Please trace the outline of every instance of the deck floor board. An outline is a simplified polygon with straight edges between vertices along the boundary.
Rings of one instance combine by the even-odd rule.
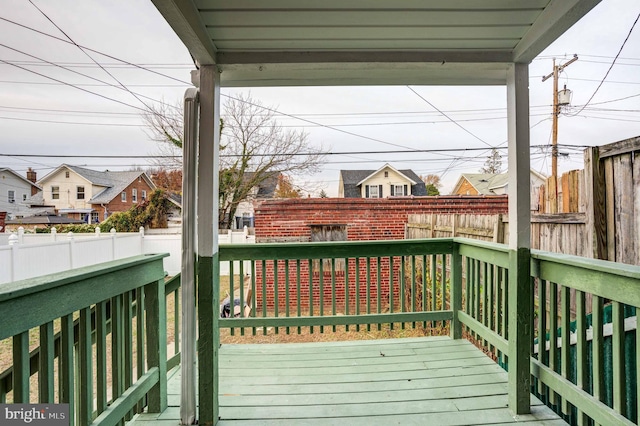
[[[223,345],[220,350],[220,426],[368,425],[485,425],[523,423],[529,425],[564,425],[557,415],[531,396],[532,411],[530,415],[513,416],[508,407],[508,385],[506,372],[466,340],[452,340],[446,337],[422,338],[320,343],[250,345]],[[129,426],[176,425],[179,418],[180,373],[178,368],[168,382],[169,409],[162,413],[137,415]]]

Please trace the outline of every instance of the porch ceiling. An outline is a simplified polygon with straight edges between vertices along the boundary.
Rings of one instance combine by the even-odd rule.
[[[200,65],[219,65],[222,86],[377,85],[411,84],[422,85],[505,85],[505,69],[513,62],[528,62],[595,6],[601,0],[319,0],[152,0],[158,9]]]

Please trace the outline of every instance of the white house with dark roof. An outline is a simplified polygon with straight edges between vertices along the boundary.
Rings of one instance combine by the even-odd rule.
[[[404,196],[427,196],[426,188],[424,183],[416,173],[409,169],[405,170],[398,170],[387,163],[378,170],[341,170],[340,173],[338,195],[339,198],[380,198]]]
[[[29,216],[39,212],[31,209],[25,201],[35,194],[41,191],[40,187],[30,180],[9,168],[0,168],[0,211],[7,212],[8,219],[13,219],[19,217]],[[28,173],[33,173],[30,169]]]
[[[39,180],[38,184],[42,187],[42,204],[54,207],[58,214],[83,220],[88,223],[96,223],[105,219],[112,213],[128,210],[131,206],[145,200],[156,187],[146,173],[139,171],[97,171],[81,167],[64,164],[59,167]],[[33,198],[32,203],[41,202]]]

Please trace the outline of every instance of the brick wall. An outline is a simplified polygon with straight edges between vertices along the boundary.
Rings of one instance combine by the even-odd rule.
[[[311,242],[311,225],[323,225],[336,224],[345,225],[347,230],[347,240],[384,240],[405,239],[405,227],[409,214],[447,213],[503,214],[508,212],[508,196],[438,196],[434,197],[404,197],[380,199],[326,198],[262,200],[255,203],[255,233],[257,242]],[[360,265],[360,286],[355,282],[356,260],[352,258],[349,262],[349,279],[345,280],[344,274],[336,277],[336,300],[343,307],[345,303],[345,295],[349,295],[349,305],[355,306],[357,286],[362,297],[366,294],[366,266]],[[262,265],[257,261],[256,270],[257,292],[256,297],[257,307],[261,310],[263,297],[267,296],[267,306],[271,309],[275,308],[274,263],[267,262],[265,271],[266,295],[262,294]],[[402,258],[394,258],[394,266],[390,267],[388,257],[381,260],[381,299],[389,301],[390,288],[393,288],[394,300],[398,300],[397,278]],[[319,272],[314,271],[311,281],[313,305],[318,307],[321,288],[326,306],[331,303],[331,274],[325,270],[321,286]],[[302,307],[309,307],[309,267],[306,261],[300,264],[301,298]],[[285,305],[286,291],[284,262],[280,262],[275,269],[278,273],[278,307],[280,311]],[[289,304],[295,304],[297,295],[296,285],[289,285]],[[296,283],[295,261],[289,263],[289,283]],[[371,295],[377,295],[377,288],[371,288]],[[377,283],[377,277],[371,276],[371,283]],[[388,282],[393,269],[393,283]],[[348,280],[348,293],[344,288]],[[372,297],[372,305],[377,300]]]
[[[0,212],[0,233],[4,233],[5,231],[5,224],[7,212]]]
[[[127,187],[123,192],[126,192],[126,200],[124,203],[121,199],[121,194],[119,194],[107,205],[107,209],[110,214],[129,210],[134,205],[142,202],[142,190],[146,190],[147,200],[153,191],[146,181],[145,179],[136,180]],[[132,200],[132,189],[137,189],[137,201],[135,204]],[[102,211],[99,207],[97,210]]]

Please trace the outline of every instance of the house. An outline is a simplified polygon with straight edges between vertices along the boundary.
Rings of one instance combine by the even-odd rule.
[[[254,201],[273,198],[277,189],[278,183],[278,177],[281,173],[275,172],[268,177],[253,188],[250,194],[246,199],[239,203],[235,212],[232,224],[232,229],[241,229],[245,226],[250,227],[254,227],[255,219]],[[246,182],[253,178],[253,172],[247,172],[244,178]]]
[[[461,175],[450,195],[501,195],[508,194],[508,172],[499,174],[467,173]],[[539,194],[540,186],[544,185],[546,181],[546,177],[534,170],[530,170],[531,200],[531,210],[537,211],[539,203]]]
[[[339,198],[380,198],[404,196],[427,196],[426,188],[424,183],[416,173],[411,170],[398,170],[386,163],[384,166],[377,170],[341,170],[340,173],[338,195]]]
[[[0,168],[0,211],[6,212],[9,219],[33,215],[39,211],[33,211],[25,201],[42,190],[35,183],[35,179],[36,173],[29,167],[26,178],[18,173],[8,168]]]
[[[42,188],[42,201],[37,197],[26,201],[33,204],[40,202],[44,205],[53,206],[59,215],[82,220],[87,223],[97,223],[105,219],[113,213],[127,210],[137,203],[144,201],[147,197],[156,187],[146,173],[139,171],[97,171],[77,166],[63,164],[37,182]]]

